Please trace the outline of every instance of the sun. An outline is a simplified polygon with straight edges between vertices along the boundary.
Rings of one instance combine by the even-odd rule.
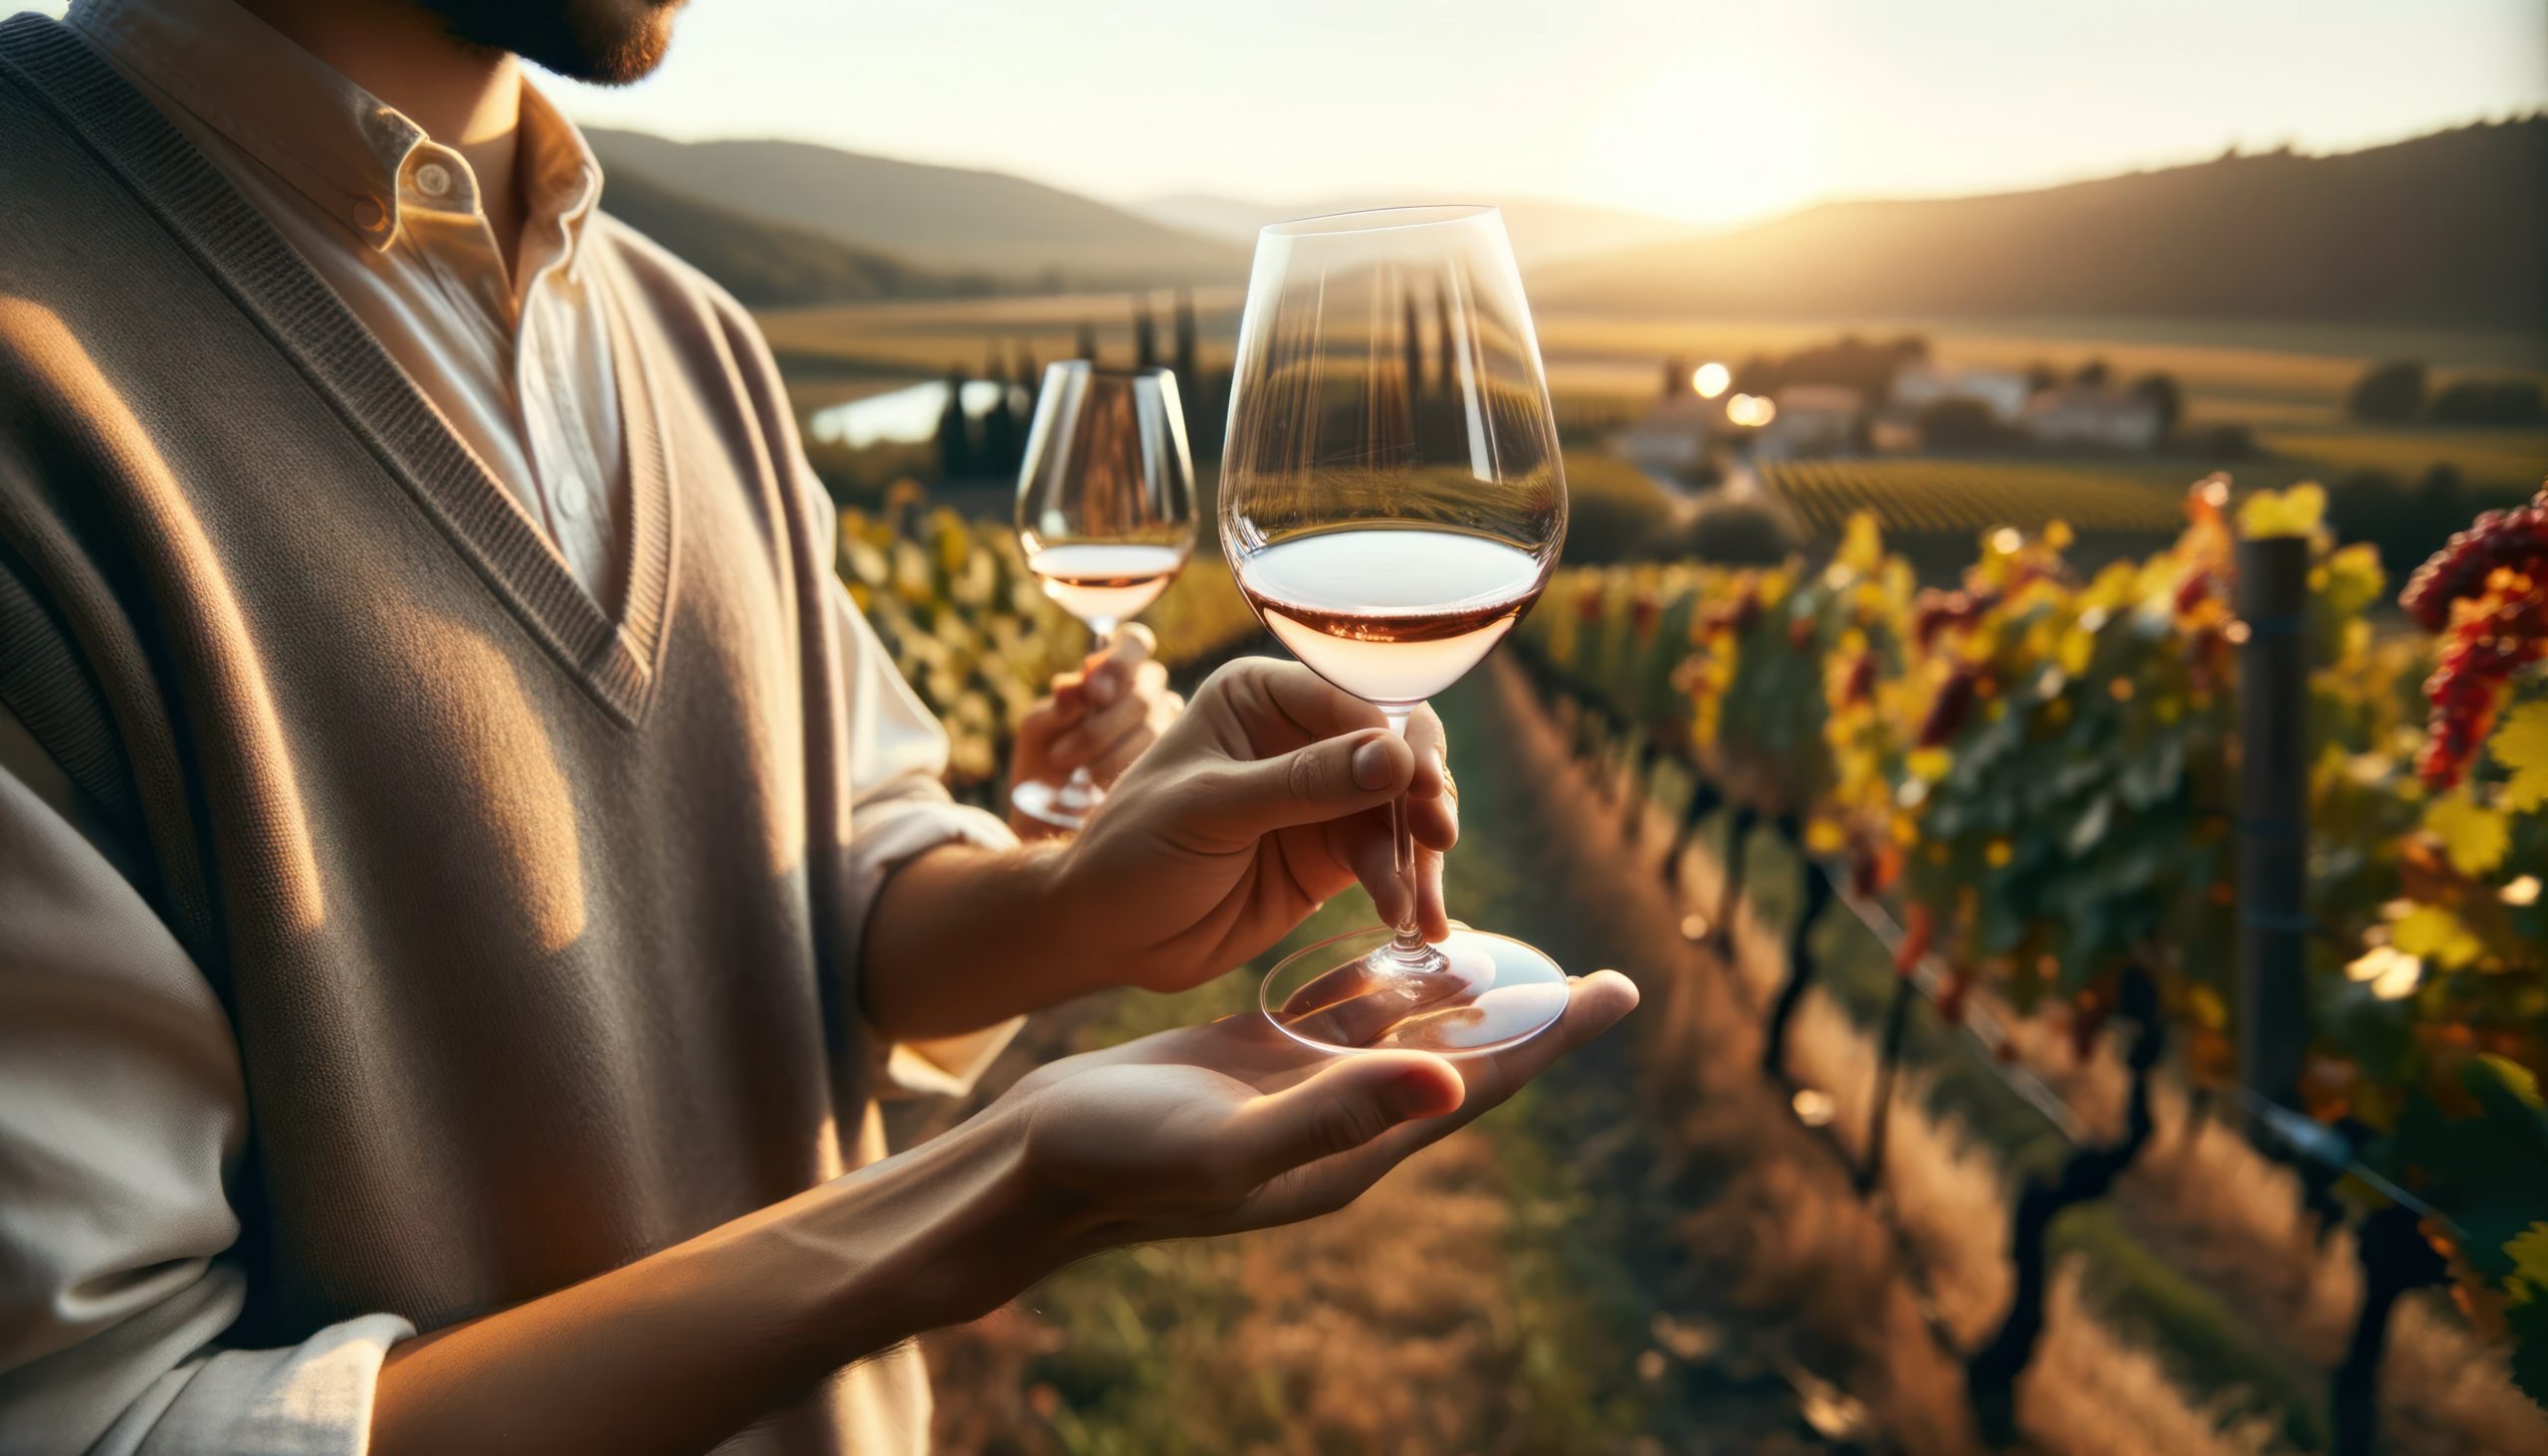
[[[1658,69],[1627,89],[1586,131],[1569,175],[1574,190],[1585,198],[1638,211],[1722,225],[1762,217],[1815,199],[1828,185],[1824,115],[1806,92],[1755,67],[1738,67],[1708,58],[1686,58]]]

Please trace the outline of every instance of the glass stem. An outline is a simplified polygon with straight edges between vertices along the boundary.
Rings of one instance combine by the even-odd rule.
[[[1068,775],[1058,799],[1064,806],[1079,811],[1095,804],[1103,793],[1094,777],[1090,765],[1083,763]],[[1095,639],[1093,655],[1103,654],[1113,643],[1121,624],[1115,618],[1098,618],[1086,622]]]
[[[1406,912],[1383,954],[1408,971],[1434,971],[1440,969],[1440,955],[1422,938],[1418,907],[1419,875],[1406,794],[1391,800],[1390,811],[1393,845],[1393,867],[1406,893]],[[1412,709],[1383,709],[1390,728],[1404,738]]]

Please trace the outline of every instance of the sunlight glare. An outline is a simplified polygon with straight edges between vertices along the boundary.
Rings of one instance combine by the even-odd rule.
[[[1731,370],[1722,362],[1710,361],[1699,366],[1692,375],[1692,388],[1701,399],[1715,399],[1725,392],[1731,381]]]
[[[1739,393],[1731,396],[1726,402],[1725,413],[1728,422],[1739,427],[1756,428],[1770,424],[1776,415],[1776,404],[1768,397]]]
[[[1570,180],[1576,192],[1613,205],[1697,222],[1730,224],[1753,220],[1810,201],[1829,186],[1823,116],[1805,89],[1791,86],[1750,57],[1740,66],[1717,54],[1692,54],[1661,66],[1640,83],[1627,87],[1582,137]]]

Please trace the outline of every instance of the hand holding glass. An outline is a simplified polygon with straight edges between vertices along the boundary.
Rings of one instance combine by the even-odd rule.
[[[1260,235],[1241,330],[1219,500],[1221,539],[1240,588],[1271,632],[1316,673],[1377,707],[1401,732],[1413,710],[1474,667],[1541,594],[1564,540],[1568,507],[1556,431],[1535,333],[1499,213],[1486,207],[1425,207],[1358,213],[1273,225]],[[1533,946],[1460,927],[1436,946],[1418,935],[1410,912],[1407,925],[1356,933],[1297,953],[1270,973],[1262,996],[1267,1015],[1291,1037],[1330,1050],[1411,1047],[1452,1054],[1510,1047],[1550,1025],[1567,1005],[1565,972]],[[1412,882],[1415,858],[1403,803],[1393,806],[1398,870]]]
[[[1048,596],[1087,625],[1103,646],[1120,626],[1154,603],[1180,571],[1192,549],[1194,506],[1191,465],[1174,376],[1166,369],[1107,370],[1076,360],[1053,363],[1045,371],[1020,476],[1015,521],[1028,564]],[[1028,779],[1012,786],[1012,802],[1026,817],[1077,830],[1105,796],[1084,763],[1060,786]]]

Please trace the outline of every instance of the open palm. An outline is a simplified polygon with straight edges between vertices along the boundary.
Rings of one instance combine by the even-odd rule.
[[[1028,1116],[1030,1158],[1041,1181],[1076,1204],[1088,1247],[1230,1232],[1295,1221],[1342,1207],[1414,1152],[1499,1105],[1556,1059],[1607,1029],[1637,1003],[1633,984],[1613,971],[1572,980],[1566,1013],[1539,1037],[1494,1053],[1455,1060],[1413,1051],[1324,1055],[1288,1037],[1261,1016],[1247,1013],[1048,1064],[1024,1078],[1006,1097]]]

